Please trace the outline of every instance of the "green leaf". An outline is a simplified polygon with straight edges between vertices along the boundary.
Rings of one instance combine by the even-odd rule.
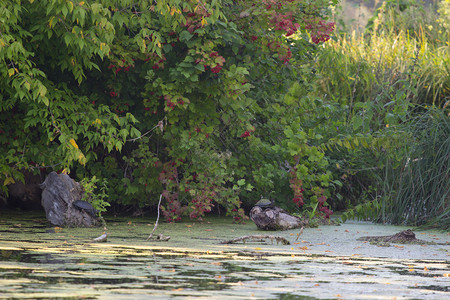
[[[49,106],[49,99],[46,97],[41,97],[40,99],[42,103],[43,101],[44,105]]]
[[[43,98],[44,98],[47,92],[47,88],[43,85],[40,85],[39,90],[38,88],[39,94],[39,96]]]
[[[180,41],[189,41],[193,36],[192,34],[185,30],[181,32],[180,37]]]
[[[293,132],[292,128],[289,127],[285,129],[284,132],[284,133],[288,139],[293,138],[294,136],[294,132]]]
[[[158,56],[161,57],[162,55],[162,53],[161,48],[157,47],[156,46],[155,50]]]
[[[347,149],[351,150],[352,148],[351,144],[350,144],[349,140],[345,139],[343,142],[343,144]]]
[[[362,138],[360,142],[361,142],[362,146],[366,147],[364,148],[369,148],[369,145],[366,139],[367,138]]]
[[[102,5],[98,3],[93,3],[91,6],[92,13],[95,15],[99,13],[102,7]]]
[[[68,12],[68,8],[65,6],[63,6],[61,10],[61,11],[65,18],[67,16]]]
[[[119,117],[115,114],[114,113],[113,118],[118,124],[119,125],[121,125],[121,122]]]
[[[122,149],[123,143],[121,141],[117,141],[115,146],[117,151],[119,151],[119,153]]]
[[[352,121],[353,121],[353,130],[357,130],[361,127],[363,123],[363,119],[359,116],[355,116]]]
[[[137,137],[141,136],[141,135],[140,131],[133,127],[132,127],[130,131],[130,136],[133,137]]]
[[[172,50],[172,46],[169,44],[167,44],[163,46],[164,53],[168,53]]]
[[[72,37],[70,33],[66,33],[64,36],[64,40],[66,44],[66,46],[70,46],[69,45],[72,39]]]
[[[196,64],[198,65],[194,65],[194,68],[198,70],[203,72],[204,70],[205,72],[205,68],[203,64]]]
[[[241,179],[237,181],[238,186],[240,186],[240,187],[244,185],[245,185],[245,179]]]
[[[294,156],[298,154],[300,150],[300,148],[298,144],[290,142],[288,142],[288,150],[290,155]]]

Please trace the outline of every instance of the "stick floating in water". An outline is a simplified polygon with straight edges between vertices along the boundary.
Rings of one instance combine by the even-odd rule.
[[[107,240],[107,233],[105,232],[104,234],[98,237],[93,239],[92,241],[93,243],[106,242]]]
[[[248,236],[244,236],[236,238],[229,240],[221,241],[220,244],[233,244],[241,241],[245,243],[246,240],[259,240],[257,241],[268,239],[273,241],[274,239],[277,243],[281,242],[284,245],[289,245],[290,243],[288,240],[283,237],[279,236],[267,235],[252,235]]]

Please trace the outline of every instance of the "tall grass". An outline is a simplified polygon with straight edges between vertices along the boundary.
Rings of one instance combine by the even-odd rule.
[[[365,33],[357,35],[353,33],[340,33],[336,41],[330,41],[318,59],[318,64],[319,73],[327,75],[322,77],[321,87],[323,92],[336,97],[338,101],[348,105],[352,101],[370,101],[379,93],[379,89],[388,86],[395,86],[399,79],[413,79],[418,94],[411,98],[413,103],[441,106],[449,99],[450,91],[450,29],[450,24],[449,17],[450,11],[442,10],[443,14],[437,19],[437,13],[427,12],[413,7],[400,13],[395,8],[384,5],[378,12],[378,16],[373,21],[372,25]],[[417,56],[417,62],[412,63]],[[430,23],[424,24],[427,19]]]
[[[318,69],[322,75],[321,86],[323,92],[336,97],[341,103],[350,105],[350,101],[370,101],[379,93],[379,89],[388,86],[396,87],[403,80],[413,80],[418,93],[411,98],[412,103],[442,106],[450,95],[450,46],[437,47],[428,41],[423,34],[401,31],[397,33],[375,34],[368,37],[362,34],[358,36],[343,35],[336,40],[329,43],[318,59]]]
[[[407,154],[407,160],[403,167],[392,170],[391,184],[386,190],[391,197],[386,199],[385,207],[379,218],[380,221],[398,224],[423,225],[431,221],[439,221],[439,227],[450,229],[450,117],[441,109],[430,109],[425,113],[412,119],[404,129],[411,134],[411,145]]]
[[[372,19],[365,33],[357,35],[353,33],[340,33],[335,40],[328,43],[317,59],[316,66],[320,78],[317,88],[318,94],[327,96],[341,107],[344,116],[339,122],[341,134],[339,138],[355,142],[339,143],[348,151],[329,153],[330,160],[340,162],[340,178],[346,178],[349,191],[364,191],[365,197],[356,207],[360,215],[369,216],[378,221],[399,224],[422,225],[433,220],[443,228],[450,228],[449,187],[450,123],[449,119],[450,79],[450,0],[443,0],[439,6],[439,15],[411,1],[401,8],[398,1],[387,1],[378,11],[376,17]],[[365,136],[365,144],[358,143],[357,137]],[[368,208],[373,213],[366,213]]]

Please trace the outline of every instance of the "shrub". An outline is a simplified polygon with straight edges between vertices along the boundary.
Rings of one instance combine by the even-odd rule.
[[[263,174],[264,170],[278,170],[278,161],[269,160],[271,155],[281,158],[277,152],[260,153],[258,137],[264,136],[263,127],[270,115],[265,109],[282,98],[298,74],[296,65],[305,63],[318,49],[317,45],[328,40],[334,25],[326,20],[328,1],[280,0],[248,1],[127,1],[22,1],[16,0],[7,5],[4,1],[0,6],[0,19],[5,20],[0,41],[0,93],[3,97],[0,108],[4,134],[2,142],[6,155],[1,176],[9,179],[16,163],[31,164],[35,167],[64,170],[80,178],[107,178],[112,203],[140,206],[155,205],[161,193],[166,199],[163,210],[168,220],[177,220],[183,213],[199,218],[214,205],[224,206],[235,221],[243,220],[242,200],[257,201],[247,193],[254,188],[271,191],[273,174]]]

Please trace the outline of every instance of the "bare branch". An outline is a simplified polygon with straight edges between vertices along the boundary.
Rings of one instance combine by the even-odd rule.
[[[155,231],[157,227],[160,215],[160,206],[162,198],[162,194],[160,194],[160,197],[157,210],[158,210],[157,219],[155,223],[155,225],[151,233],[146,240],[146,241],[150,240],[153,236],[153,234]]]
[[[273,240],[276,240],[277,244],[280,242],[284,245],[290,245],[289,241],[283,237],[279,236],[267,235],[252,235],[248,236],[244,236],[236,238],[230,240],[226,240],[219,243],[222,244],[233,244],[241,241],[245,243],[246,240],[254,240],[259,241],[267,239],[271,239],[273,244]]]

